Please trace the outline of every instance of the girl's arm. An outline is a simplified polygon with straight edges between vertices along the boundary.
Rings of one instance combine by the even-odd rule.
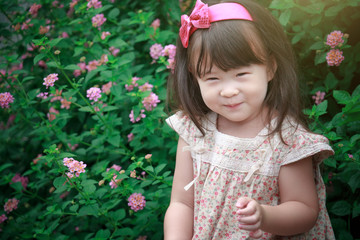
[[[314,178],[312,162],[311,158],[307,158],[297,162],[282,166],[279,175],[279,187],[281,204],[276,206],[260,205],[254,200],[239,199],[240,203],[236,205],[240,208],[239,212],[240,216],[239,221],[243,226],[240,228],[251,231],[255,231],[260,228],[264,231],[277,235],[286,236],[299,234],[309,231],[315,225],[319,211],[318,198]]]
[[[193,162],[189,151],[183,151],[183,147],[187,145],[183,139],[179,136],[176,158],[176,163],[174,176],[170,204],[165,215],[164,224],[164,230],[165,240],[173,240],[178,239],[184,240],[191,239],[193,234],[193,222],[194,210],[193,206],[194,202],[194,198],[193,187],[186,192],[183,187],[193,180]]]

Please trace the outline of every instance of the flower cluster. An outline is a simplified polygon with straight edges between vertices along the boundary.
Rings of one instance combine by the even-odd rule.
[[[92,101],[97,102],[100,97],[101,99],[101,89],[97,87],[91,87],[91,88],[87,90],[87,95],[86,95],[89,99],[90,100],[94,100]]]
[[[87,7],[87,9],[90,9],[91,7],[96,8],[94,9],[100,8],[102,7],[102,3],[100,1],[96,0],[88,0]]]
[[[99,29],[101,25],[102,26],[105,22],[107,20],[104,16],[104,14],[99,14],[95,15],[92,19],[92,23],[93,27],[98,27]]]
[[[14,97],[8,92],[3,92],[5,93],[0,93],[0,107],[3,108],[9,108],[9,104],[14,102]]]
[[[69,168],[69,172],[67,173],[66,173],[69,178],[75,177],[73,176],[79,177],[80,173],[84,173],[85,171],[86,164],[85,164],[81,161],[74,160],[73,158],[69,158],[65,157],[63,160],[63,164]]]
[[[321,103],[323,100],[325,96],[325,92],[317,91],[315,95],[311,97],[313,98],[312,99],[316,100],[315,101],[316,106],[317,105]]]
[[[22,185],[25,190],[26,190],[28,183],[29,182],[28,177],[21,176],[18,172],[12,179],[10,183],[11,184],[18,182],[21,182]]]
[[[341,47],[344,42],[344,39],[342,38],[347,37],[340,31],[336,30],[328,34],[326,43],[325,44],[331,47],[330,51],[328,52],[326,56],[327,64],[330,66],[339,66],[344,59],[343,52],[339,49],[337,48]]]
[[[146,201],[144,196],[140,193],[132,193],[128,199],[128,206],[130,206],[132,210],[134,210],[136,212],[140,210],[144,209],[145,205],[146,205]]]
[[[112,189],[117,188],[123,179],[117,179],[117,175],[115,174],[113,174],[113,176],[109,184]],[[117,171],[121,174],[125,173],[125,170],[121,170],[122,167],[118,165],[114,164],[113,165],[113,166],[107,169],[107,173],[110,169],[113,169]]]
[[[142,109],[140,112],[140,113],[135,119],[134,112],[132,109],[129,115],[130,121],[133,123],[139,122],[141,119],[146,117],[145,113],[144,115],[145,110]]]
[[[45,87],[47,88],[51,86],[54,86],[55,81],[59,80],[58,79],[58,74],[56,73],[51,73],[53,74],[49,74],[46,78],[43,79],[44,81],[43,85],[47,86]]]
[[[168,45],[167,45],[163,48],[161,44],[155,43],[150,48],[150,55],[153,59],[153,62],[158,59],[162,56],[164,57],[168,57],[167,61],[168,63],[167,68],[172,70],[173,71],[175,67],[175,60],[176,50],[176,46],[172,44]]]
[[[10,199],[5,203],[4,208],[5,212],[9,214],[11,212],[16,209],[17,209],[19,201],[20,200],[15,199],[17,198],[13,198],[11,199]]]
[[[158,105],[156,104],[160,102],[160,99],[159,101],[158,97],[155,93],[151,92],[149,96],[145,97],[142,102],[143,104],[143,105],[147,111],[150,111]]]

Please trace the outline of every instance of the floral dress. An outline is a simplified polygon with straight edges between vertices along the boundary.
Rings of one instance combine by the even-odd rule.
[[[314,173],[319,201],[320,211],[316,224],[309,232],[291,237],[284,237],[276,236],[270,233],[264,232],[261,239],[335,239],[328,214],[325,205],[325,186],[320,174],[319,165],[324,159],[333,154],[326,138],[320,135],[310,133],[301,127],[295,128],[290,121],[284,121],[282,128],[283,139],[287,144],[283,144],[278,133],[269,139],[268,135],[268,127],[262,129],[255,138],[240,138],[221,133],[216,129],[217,113],[209,113],[203,124],[205,131],[204,137],[192,121],[180,111],[165,120],[188,144],[183,150],[190,150],[193,161],[194,171],[194,181],[187,185],[187,189],[194,185],[194,232],[193,239],[205,240],[210,239],[237,239],[251,239],[248,231],[239,230],[236,215],[237,209],[235,205],[239,197],[249,197],[255,199],[261,204],[272,205],[274,206],[280,204],[278,180],[280,167],[300,160],[309,157],[313,158]],[[275,118],[270,124],[276,124]]]

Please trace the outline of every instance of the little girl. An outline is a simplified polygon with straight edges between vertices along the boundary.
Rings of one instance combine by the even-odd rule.
[[[171,95],[172,101],[177,104],[177,113],[167,119],[167,123],[179,134],[178,147],[171,199],[165,218],[164,228],[166,240],[179,239],[232,239],[236,240],[253,238],[270,239],[335,239],[325,205],[325,187],[319,171],[319,164],[333,152],[325,137],[309,132],[305,126],[300,101],[294,56],[281,26],[268,11],[251,0],[211,1],[202,2],[198,0],[190,16],[182,16],[176,56],[176,64]]]

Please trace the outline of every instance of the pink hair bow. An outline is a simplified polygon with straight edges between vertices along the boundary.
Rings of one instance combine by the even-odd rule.
[[[185,14],[181,16],[181,26],[179,32],[180,38],[182,43],[185,48],[189,47],[188,46],[189,39],[193,32],[198,28],[209,28],[210,26],[209,12],[208,5],[203,3],[199,0],[197,0],[196,4],[193,11],[190,15],[190,16],[185,15]]]

